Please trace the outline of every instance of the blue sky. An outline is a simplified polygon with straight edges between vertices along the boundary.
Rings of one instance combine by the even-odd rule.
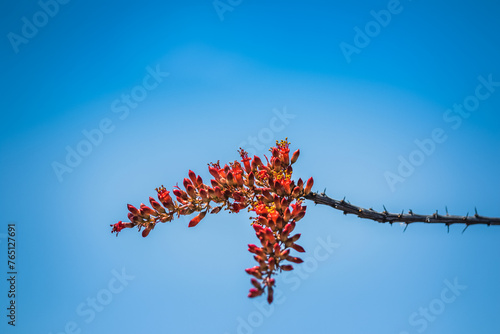
[[[207,162],[236,160],[238,146],[262,156],[275,140],[287,137],[302,153],[294,171],[295,178],[315,177],[315,189],[360,206],[397,211],[412,209],[415,213],[473,213],[476,206],[481,215],[500,217],[499,205],[500,43],[499,5],[493,1],[362,1],[340,4],[323,1],[177,1],[115,2],[44,0],[0,4],[2,109],[0,127],[2,214],[0,225],[1,273],[7,276],[7,223],[16,224],[16,327],[7,325],[7,280],[0,281],[1,333],[269,333],[286,328],[289,333],[498,333],[497,311],[500,307],[499,228],[473,225],[462,235],[462,228],[414,224],[407,229],[358,219],[309,202],[306,216],[298,225],[306,261],[290,274],[277,277],[279,296],[270,308],[263,299],[248,300],[249,277],[243,270],[254,264],[246,245],[256,241],[247,214],[219,214],[205,218],[196,228],[187,229],[188,217],[158,227],[145,239],[131,229],[114,238],[108,225],[126,218],[126,205],[146,202],[160,184],[170,189],[192,169],[208,180]]]

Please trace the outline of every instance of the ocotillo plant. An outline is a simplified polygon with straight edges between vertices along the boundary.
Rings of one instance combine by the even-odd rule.
[[[238,160],[221,167],[219,162],[209,164],[208,169],[213,178],[210,182],[211,186],[205,184],[200,176],[189,170],[188,177],[183,180],[184,190],[176,185],[172,192],[176,199],[171,198],[170,192],[163,186],[156,189],[158,201],[152,197],[148,198],[151,206],[141,203],[139,209],[128,203],[128,214],[129,222],[120,221],[112,226],[112,232],[118,233],[125,228],[137,227],[145,238],[158,223],[171,222],[177,216],[198,213],[189,223],[188,227],[195,227],[208,213],[213,214],[225,210],[236,213],[244,209],[253,213],[252,225],[261,245],[249,244],[248,251],[253,254],[257,264],[245,271],[252,276],[251,281],[252,286],[247,297],[257,297],[267,292],[267,301],[272,304],[275,284],[274,276],[280,272],[293,270],[291,263],[300,264],[303,260],[290,254],[292,249],[298,252],[305,252],[304,248],[297,244],[301,234],[292,234],[298,221],[304,217],[307,208],[303,204],[305,199],[311,200],[317,204],[326,204],[347,214],[354,214],[361,218],[390,223],[399,222],[407,224],[418,222],[451,224],[462,223],[467,227],[474,224],[500,225],[500,218],[491,218],[480,216],[476,212],[474,216],[433,215],[416,215],[410,210],[408,214],[396,214],[385,211],[380,212],[355,206],[343,200],[339,201],[330,198],[324,194],[312,193],[313,177],[309,178],[305,185],[302,179],[292,180],[292,166],[298,159],[301,151],[297,150],[290,156],[290,143],[285,139],[276,143],[270,150],[271,154],[264,164],[258,156],[251,157],[240,147],[241,164]]]

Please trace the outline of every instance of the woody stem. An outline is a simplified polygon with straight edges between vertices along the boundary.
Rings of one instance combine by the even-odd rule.
[[[409,224],[418,222],[429,223],[443,223],[448,226],[454,224],[465,224],[466,226],[479,224],[494,225],[500,225],[500,218],[480,216],[476,211],[474,215],[470,216],[445,215],[440,215],[436,213],[429,215],[414,214],[411,210],[406,214],[402,213],[390,213],[385,210],[382,212],[378,212],[372,209],[365,209],[351,204],[343,200],[336,200],[329,197],[323,193],[314,193],[310,192],[305,198],[312,201],[316,204],[321,204],[330,206],[335,209],[342,211],[345,215],[350,214],[354,214],[360,218],[373,220],[382,223],[389,223],[391,224],[397,222]]]

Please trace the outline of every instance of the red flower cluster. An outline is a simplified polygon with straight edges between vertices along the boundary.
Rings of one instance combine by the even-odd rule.
[[[121,221],[113,225],[112,232],[118,233],[124,228],[138,227],[145,238],[158,222],[169,222],[176,216],[198,213],[189,223],[189,227],[194,227],[209,213],[216,213],[223,209],[236,213],[243,209],[255,212],[256,216],[252,218],[252,223],[261,246],[250,244],[248,250],[255,255],[256,266],[246,269],[247,273],[255,277],[250,280],[253,286],[249,293],[249,297],[261,296],[267,289],[268,302],[272,303],[275,280],[272,276],[279,272],[293,270],[293,266],[285,262],[302,263],[302,259],[290,255],[291,248],[301,253],[305,250],[295,242],[300,238],[300,234],[291,235],[297,222],[304,217],[306,209],[302,204],[303,197],[312,191],[313,179],[309,179],[306,184],[300,179],[295,183],[292,179],[292,165],[299,158],[300,150],[295,151],[290,159],[289,141],[276,142],[276,146],[271,148],[271,157],[265,165],[259,157],[249,158],[247,152],[240,148],[241,163],[237,161],[221,167],[219,162],[209,164],[209,171],[213,178],[210,186],[204,184],[202,178],[190,170],[187,178],[183,180],[184,191],[177,185],[172,191],[176,198],[172,199],[169,192],[162,186],[156,189],[159,202],[150,196],[151,207],[141,204],[139,209],[128,204],[130,222],[125,223]]]

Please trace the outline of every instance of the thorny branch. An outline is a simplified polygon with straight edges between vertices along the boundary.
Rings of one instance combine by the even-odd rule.
[[[437,212],[430,215],[424,215],[413,213],[411,209],[407,214],[403,213],[390,213],[384,208],[384,212],[378,212],[372,209],[367,209],[353,205],[343,200],[336,200],[329,197],[324,193],[317,193],[310,192],[305,198],[312,201],[317,204],[321,204],[330,206],[335,209],[342,211],[345,215],[350,214],[354,214],[360,218],[373,220],[382,223],[396,223],[396,222],[408,224],[419,222],[428,223],[443,223],[448,227],[453,224],[466,224],[465,229],[470,225],[482,224],[491,225],[500,225],[500,218],[488,217],[478,215],[477,210],[473,216],[465,215],[467,216],[449,215],[439,215]]]

